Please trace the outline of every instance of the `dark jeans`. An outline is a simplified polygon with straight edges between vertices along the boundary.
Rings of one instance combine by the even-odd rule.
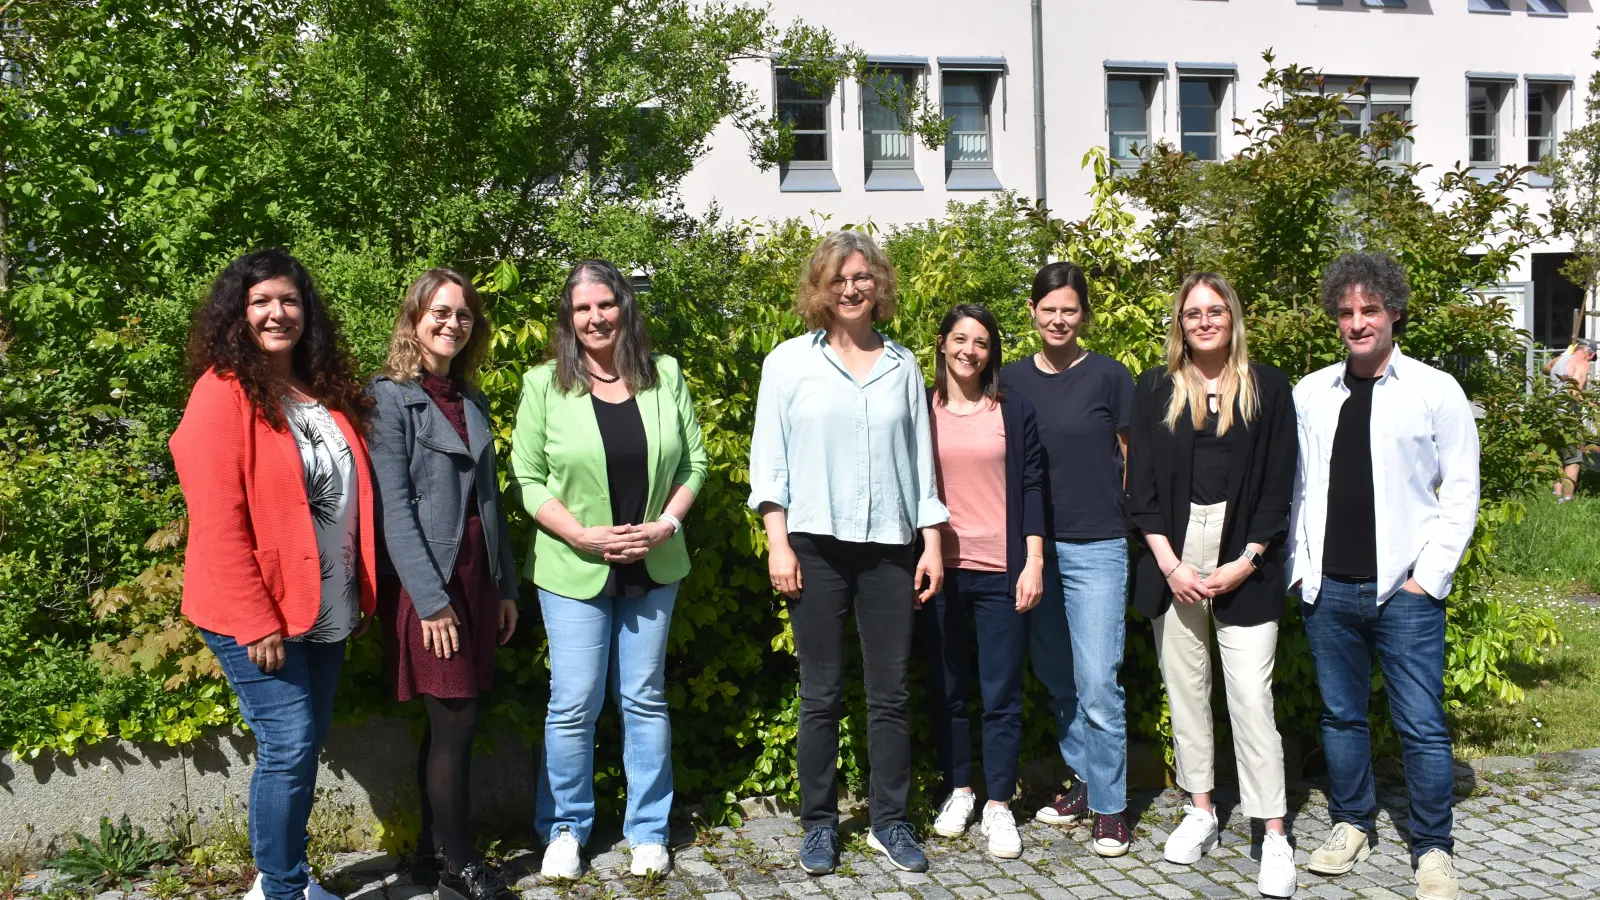
[[[972,749],[968,703],[974,624],[977,635],[979,682],[984,711],[982,723],[982,756],[988,800],[1009,801],[1015,793],[1022,736],[1022,670],[1028,647],[1028,616],[1015,610],[1015,599],[1005,572],[984,572],[946,568],[944,587],[916,616],[928,664],[928,685],[934,735],[947,789],[972,786]]]
[[[1335,823],[1348,822],[1370,833],[1376,805],[1368,720],[1372,662],[1375,654],[1382,670],[1393,722],[1401,740],[1410,807],[1409,814],[1413,862],[1429,849],[1453,850],[1452,829],[1454,762],[1443,702],[1446,616],[1444,600],[1401,591],[1379,606],[1374,582],[1351,583],[1324,578],[1316,603],[1301,606],[1323,701],[1322,736],[1330,783],[1330,816]]]
[[[238,697],[240,712],[257,740],[257,760],[249,791],[248,827],[250,842],[266,900],[302,900],[310,877],[306,860],[307,826],[313,803],[319,750],[330,728],[335,695],[344,658],[345,641],[325,643],[284,641],[285,664],[274,673],[265,673],[248,658],[246,649],[231,637],[201,630],[202,637],[217,657],[224,674]]]
[[[796,533],[788,536],[801,568],[802,595],[788,604],[799,666],[801,705],[798,739],[798,766],[801,795],[801,820],[805,828],[836,825],[838,817],[837,759],[845,658],[845,618],[853,603],[861,645],[869,723],[870,813],[874,827],[908,819],[907,803],[910,786],[910,762],[908,666],[913,638],[913,546],[849,542],[827,536]]]

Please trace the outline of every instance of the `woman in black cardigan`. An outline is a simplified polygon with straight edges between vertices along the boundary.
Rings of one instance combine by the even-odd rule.
[[[919,612],[918,623],[927,653],[933,729],[948,794],[933,825],[937,834],[959,837],[977,814],[967,705],[974,630],[978,646],[978,679],[983,702],[982,739],[984,779],[987,797],[980,822],[991,855],[1012,860],[1021,855],[1021,839],[1008,804],[1015,792],[1022,739],[1022,669],[1029,642],[1027,612],[1037,604],[1043,592],[1044,550],[1044,463],[1033,408],[1021,395],[1008,396],[1000,389],[1001,335],[994,317],[981,305],[955,305],[941,323],[933,389],[929,391],[930,422],[940,498],[950,511],[949,521],[938,526],[946,575],[943,587]]]
[[[1129,447],[1128,511],[1148,546],[1135,571],[1134,606],[1153,622],[1161,672],[1168,691],[1178,783],[1193,796],[1183,821],[1166,842],[1163,855],[1170,862],[1190,865],[1218,843],[1218,824],[1210,797],[1214,776],[1209,638],[1214,617],[1239,772],[1242,811],[1266,822],[1258,887],[1267,896],[1290,896],[1296,886],[1292,851],[1284,834],[1285,793],[1282,743],[1275,726],[1272,690],[1277,631],[1286,591],[1282,549],[1287,530],[1297,451],[1295,414],[1289,382],[1280,370],[1249,362],[1242,308],[1232,287],[1218,274],[1190,275],[1176,296],[1166,347],[1167,365],[1142,373],[1135,392]]]

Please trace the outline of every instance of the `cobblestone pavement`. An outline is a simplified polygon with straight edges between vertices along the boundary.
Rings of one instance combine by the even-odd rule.
[[[767,900],[863,900],[975,900],[992,897],[1049,900],[1152,897],[1168,899],[1254,897],[1261,832],[1235,810],[1225,788],[1217,793],[1225,828],[1221,845],[1194,866],[1176,866],[1161,860],[1160,845],[1181,814],[1182,796],[1175,791],[1133,793],[1130,811],[1137,819],[1132,850],[1120,859],[1101,859],[1087,847],[1088,833],[1028,821],[1022,827],[1024,854],[1016,861],[989,858],[977,826],[963,839],[930,838],[926,845],[931,865],[928,874],[901,873],[868,848],[860,824],[847,819],[841,826],[843,853],[836,875],[809,877],[794,865],[802,830],[792,817],[752,818],[744,826],[674,834],[675,872],[665,879],[636,879],[627,874],[628,855],[615,830],[592,838],[586,874],[577,882],[549,885],[537,875],[538,855],[523,850],[502,864],[524,900]],[[1507,900],[1543,898],[1600,898],[1600,749],[1531,759],[1501,758],[1458,767],[1455,865],[1461,877],[1462,897]],[[1291,786],[1289,826],[1300,873],[1297,898],[1381,900],[1414,896],[1414,882],[1403,832],[1406,808],[1403,785],[1381,780],[1377,836],[1371,857],[1346,876],[1329,879],[1304,871],[1307,854],[1330,830],[1325,794],[1311,785]],[[351,900],[422,900],[432,892],[411,884],[388,855],[344,854],[324,884]],[[94,900],[154,900],[145,884],[129,895],[107,892]],[[22,885],[22,897],[45,891],[37,876]]]
[[[976,824],[963,840],[930,839],[926,845],[932,866],[927,874],[899,873],[866,847],[861,830],[847,821],[841,828],[844,850],[838,873],[814,879],[794,865],[802,831],[791,817],[752,819],[742,828],[706,831],[675,847],[676,871],[665,880],[651,881],[630,877],[625,844],[593,840],[587,872],[581,882],[547,885],[536,874],[537,856],[526,853],[506,865],[518,881],[524,900],[699,898],[706,900],[808,900],[878,898],[889,900],[975,900],[988,897],[1051,900],[1130,897],[1187,898],[1254,897],[1261,828],[1228,807],[1228,795],[1219,792],[1226,821],[1222,844],[1195,866],[1176,866],[1161,860],[1160,845],[1181,814],[1182,796],[1172,791],[1135,794],[1130,810],[1139,816],[1131,853],[1119,859],[1102,859],[1089,850],[1087,829],[1070,830],[1029,821],[1023,826],[1024,852],[1020,860],[1002,861],[989,857]],[[1490,760],[1475,768],[1459,766],[1455,861],[1465,898],[1600,898],[1600,750],[1539,758]],[[1415,883],[1402,830],[1406,809],[1403,785],[1388,785],[1380,797],[1376,845],[1370,858],[1348,875],[1329,879],[1304,871],[1307,854],[1330,830],[1325,794],[1306,784],[1291,791],[1289,825],[1300,871],[1298,897],[1328,900],[1412,897]],[[418,900],[423,891],[393,874],[366,882],[348,900]]]

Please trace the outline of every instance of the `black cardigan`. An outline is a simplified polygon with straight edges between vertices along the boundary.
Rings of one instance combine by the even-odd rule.
[[[1045,472],[1043,451],[1038,435],[1035,410],[1029,401],[1019,393],[1003,394],[1000,405],[1005,433],[1006,454],[1007,590],[1013,593],[1026,560],[1026,536],[1045,536]],[[931,419],[935,391],[929,388],[927,395]]]
[[[1248,542],[1266,545],[1260,568],[1232,593],[1214,598],[1212,607],[1219,623],[1246,626],[1277,620],[1283,612],[1285,593],[1284,552],[1298,451],[1295,412],[1289,380],[1280,370],[1252,362],[1259,397],[1258,419],[1242,427],[1236,404],[1234,424],[1223,437],[1230,447],[1229,477],[1219,564],[1237,559]],[[1173,385],[1164,365],[1141,373],[1135,392],[1129,442],[1127,505],[1130,519],[1141,534],[1162,534],[1181,559],[1189,519],[1194,428],[1187,410],[1170,432],[1164,420]],[[1145,552],[1136,566],[1133,596],[1135,609],[1150,619],[1165,613],[1173,598],[1152,552]]]

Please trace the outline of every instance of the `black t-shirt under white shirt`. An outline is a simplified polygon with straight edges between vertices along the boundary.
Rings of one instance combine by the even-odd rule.
[[[1129,426],[1134,383],[1130,372],[1122,363],[1098,353],[1084,351],[1084,358],[1060,373],[1041,372],[1031,355],[1002,368],[1001,385],[1026,397],[1035,408],[1039,437],[1046,457],[1049,485],[1047,496],[1047,520],[1053,540],[1106,540],[1126,537],[1129,529],[1124,508],[1123,459],[1117,437],[1118,430]]]

